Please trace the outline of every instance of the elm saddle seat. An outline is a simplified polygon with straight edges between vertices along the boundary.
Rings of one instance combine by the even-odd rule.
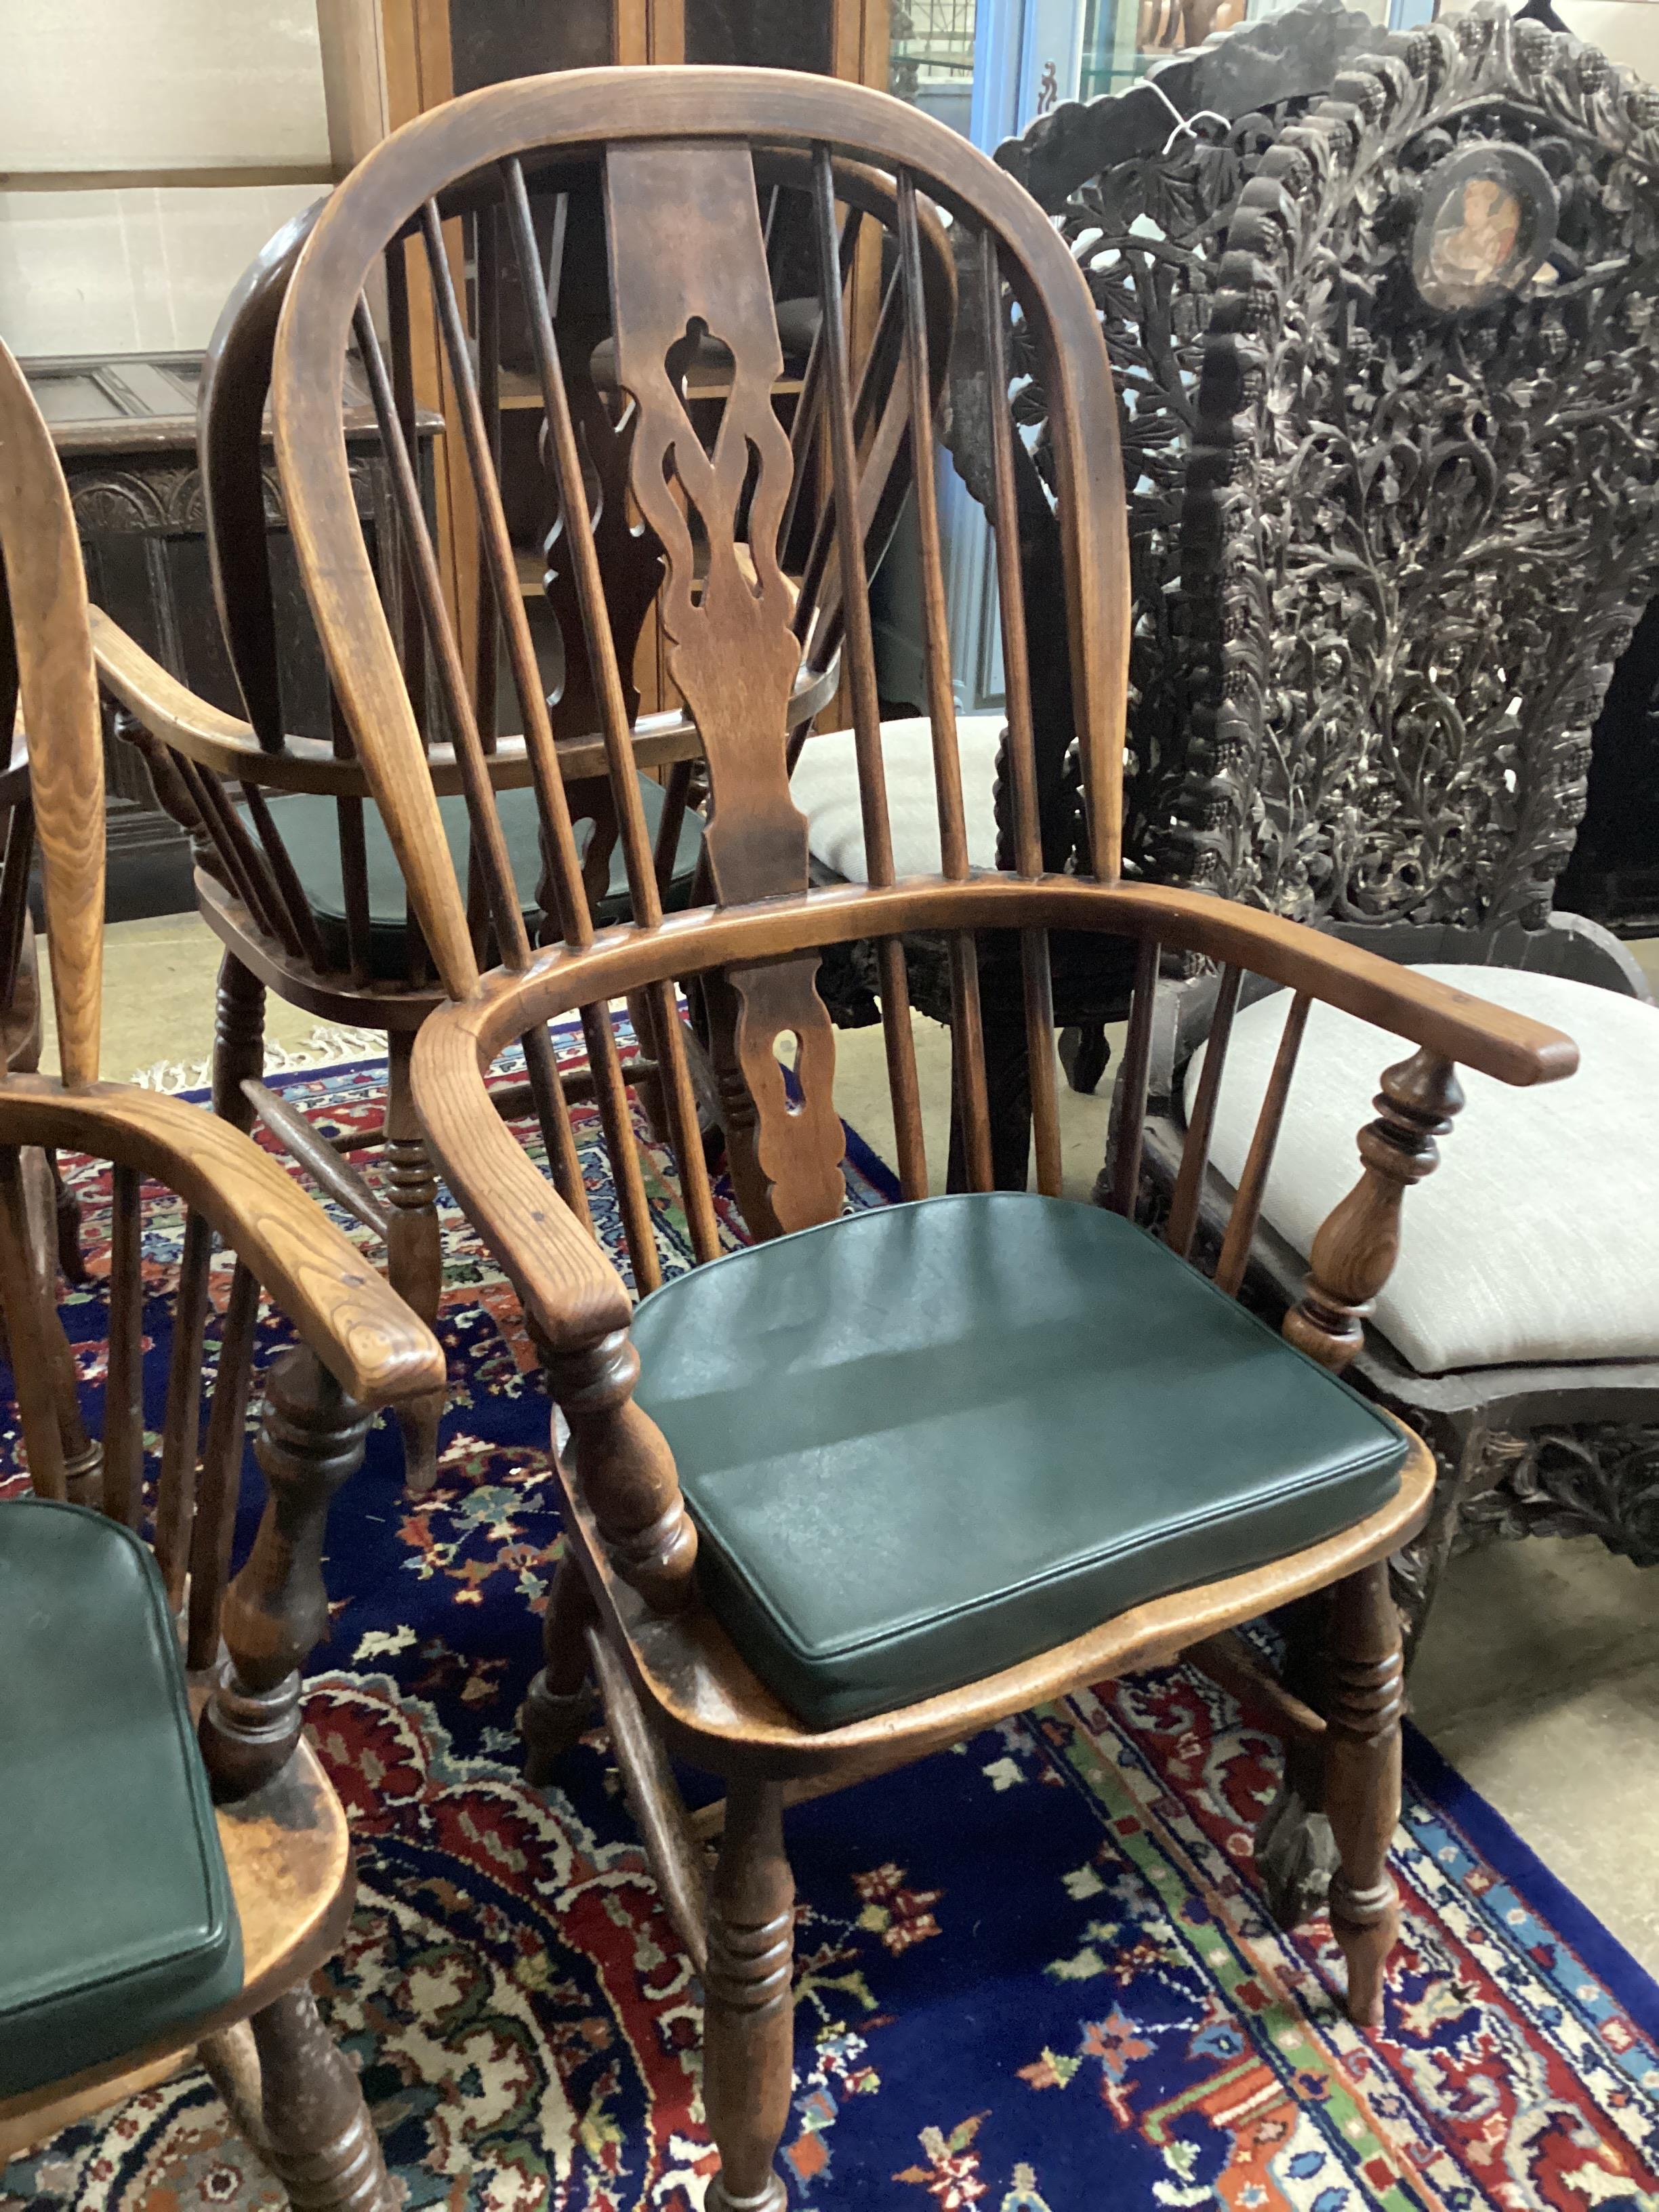
[[[350,958],[337,802],[328,794],[307,793],[278,799],[272,810],[330,958],[344,971]],[[406,892],[404,878],[378,807],[364,807],[364,838],[369,921],[368,967],[374,978],[395,981],[407,974]],[[516,890],[532,943],[544,924],[535,891],[544,872],[539,815],[533,789],[506,790],[500,794],[501,822]],[[663,904],[671,912],[688,906],[702,848],[702,817],[690,807],[684,813]],[[599,928],[629,919],[631,911],[623,852],[619,842],[612,849],[608,884],[592,907],[594,922]],[[452,862],[465,872],[470,836],[465,800],[456,794],[440,798],[438,804]],[[643,773],[637,778],[647,827],[653,850],[665,803],[664,786]],[[576,824],[577,848],[585,861],[594,825],[589,821]]]
[[[1408,1446],[1394,1424],[1128,1220],[1071,1200],[976,1193],[858,1213],[732,1254],[666,1283],[637,1308],[631,1334],[642,1364],[635,1399],[664,1431],[700,1538],[699,1571],[704,1598],[754,1672],[807,1727],[832,1728],[931,1697],[1036,1655],[1150,1599],[1259,1566],[1351,1527],[1394,1498]]]
[[[237,1997],[244,1978],[240,1933],[162,1579],[149,1547],[129,1528],[82,1506],[28,1498],[0,1511],[0,1669],[8,1688],[0,1721],[0,1760],[11,1811],[0,1826],[0,1893],[5,1898],[4,1987],[0,1997],[0,2097],[19,2094],[150,2044]]]

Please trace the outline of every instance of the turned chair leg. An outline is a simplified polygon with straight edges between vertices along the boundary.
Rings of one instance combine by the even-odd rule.
[[[387,1229],[388,1276],[392,1286],[422,1321],[435,1326],[442,1293],[441,1231],[437,1208],[437,1177],[414,1103],[410,1077],[413,1034],[394,1030],[389,1035],[388,1087],[386,1123],[386,1152],[390,1210]],[[406,1490],[422,1495],[435,1485],[438,1433],[447,1395],[441,1391],[398,1411],[404,1445]]]
[[[787,2191],[773,2163],[787,2122],[793,2081],[793,1954],[794,1886],[781,1835],[782,1784],[748,1777],[733,1778],[728,1790],[724,1831],[710,1895],[705,1996],[703,2096],[710,2131],[721,2159],[721,2170],[708,2187],[707,2212],[783,2212]]]
[[[63,1179],[56,1149],[47,1151],[46,1156],[52,1182],[56,1238],[59,1269],[68,1281],[80,1287],[92,1280],[82,1250],[82,1218],[80,1200]]]
[[[252,1132],[255,1110],[241,1090],[244,1080],[262,1080],[264,1063],[265,986],[228,950],[222,957],[218,975],[211,1075],[212,1105],[216,1115],[246,1133]]]
[[[1385,1968],[1399,1933],[1400,1919],[1395,1887],[1387,1869],[1387,1855],[1400,1815],[1401,1789],[1401,1720],[1404,1705],[1401,1625],[1390,1591],[1387,1562],[1379,1562],[1347,1578],[1335,1591],[1331,1622],[1330,1698],[1325,1747],[1325,1802],[1340,1863],[1331,1880],[1329,1900],[1333,1929],[1348,1969],[1348,2017],[1363,2028],[1381,2026]]]
[[[592,1595],[579,1567],[567,1556],[556,1569],[544,1622],[544,1665],[532,1680],[519,1711],[518,1723],[526,1746],[525,1777],[532,1788],[546,1785],[559,1759],[574,1746],[592,1719],[596,1702],[589,1681],[590,1662],[586,1632],[597,1617]]]
[[[309,1989],[301,1984],[253,2015],[251,2023],[260,2063],[265,2157],[287,2189],[295,2212],[393,2212],[397,2202],[356,2073],[324,2027]]]

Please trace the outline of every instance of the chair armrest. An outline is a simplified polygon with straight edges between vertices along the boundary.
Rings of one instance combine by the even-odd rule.
[[[1556,1029],[1295,921],[1189,891],[1159,886],[1101,887],[1098,895],[1139,911],[1140,933],[1181,950],[1195,951],[1334,1006],[1409,1041],[1438,1058],[1471,1067],[1517,1087],[1562,1079],[1577,1071],[1577,1043]]]
[[[446,1366],[441,1346],[372,1266],[272,1157],[240,1132],[200,1107],[133,1085],[100,1083],[71,1092],[53,1079],[14,1075],[0,1085],[0,1144],[79,1149],[163,1182],[204,1216],[242,1259],[343,1388],[366,1407],[401,1403],[443,1389]]]
[[[629,1323],[632,1305],[622,1279],[493,1109],[483,1076],[477,1039],[492,1003],[485,998],[438,1008],[422,1026],[414,1045],[411,1077],[429,1147],[463,1208],[515,1286],[538,1331],[555,1356],[574,1357]]]

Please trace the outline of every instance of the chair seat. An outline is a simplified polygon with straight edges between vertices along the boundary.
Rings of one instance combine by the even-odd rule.
[[[1092,1206],[1014,1194],[982,1194],[872,1210],[728,1255],[668,1283],[640,1304],[633,1325],[642,1366],[635,1398],[665,1431],[700,1538],[703,1597],[755,1674],[809,1729],[827,1729],[908,1705],[1020,1662],[1151,1598],[1263,1565],[1352,1526],[1394,1497],[1407,1446],[1379,1413],[1133,1225]]]
[[[809,823],[809,848],[815,860],[848,882],[868,882],[854,735],[850,729],[815,734],[805,742],[792,776],[792,794]],[[932,750],[932,726],[927,716],[885,720],[881,727],[896,876],[936,875],[940,872],[941,854]],[[957,723],[969,861],[975,868],[996,866],[995,779],[997,755],[1006,717],[996,713],[958,716]]]
[[[303,793],[274,801],[271,810],[318,924],[330,962],[343,969],[349,963],[337,802],[325,795]],[[382,981],[401,980],[407,969],[405,884],[378,808],[368,802],[364,810],[370,933],[370,973]],[[496,793],[500,818],[526,922],[533,926],[540,913],[534,896],[542,870],[539,818],[533,789],[524,786]],[[702,846],[702,817],[690,809],[684,817],[665,905],[672,909],[687,904]],[[451,794],[438,800],[453,864],[465,883],[471,829],[465,799]],[[631,912],[623,854],[619,838],[611,857],[609,887],[594,915],[600,926],[627,920]],[[665,787],[642,774],[638,780],[648,834],[654,842],[665,802]],[[577,849],[585,856],[593,825],[586,820],[576,826]]]
[[[25,1499],[0,1506],[0,1791],[6,1810],[0,1820],[0,2099],[39,2087],[152,2043],[176,2027],[233,2000],[243,1985],[240,1932],[206,1778],[196,1743],[175,1632],[160,1576],[147,1547],[128,1529],[79,1507]]]
[[[1555,1025],[1579,1043],[1580,1070],[1571,1083],[1517,1090],[1474,1071],[1459,1070],[1468,1102],[1442,1146],[1442,1165],[1406,1199],[1401,1258],[1376,1304],[1372,1325],[1419,1374],[1502,1364],[1659,1358],[1659,1008],[1628,996],[1558,975],[1498,967],[1428,963],[1416,971]],[[1400,1038],[1317,1002],[1310,1017],[1262,1207],[1265,1222],[1305,1258],[1323,1218],[1359,1177],[1355,1141],[1383,1070],[1409,1054]],[[1231,1184],[1238,1182],[1283,1024],[1287,1000],[1278,993],[1242,1011],[1235,1020],[1212,1133],[1211,1164]],[[1189,1113],[1202,1065],[1201,1053],[1188,1066],[1185,1094]]]

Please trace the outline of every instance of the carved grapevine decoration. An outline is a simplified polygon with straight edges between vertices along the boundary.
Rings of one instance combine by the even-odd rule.
[[[1583,807],[1589,736],[1613,665],[1659,582],[1659,94],[1570,39],[1485,9],[1397,40],[1395,54],[1356,58],[1328,101],[1285,132],[1240,198],[1214,298],[1183,521],[1195,706],[1189,771],[1177,803],[1187,880],[1298,917],[1540,926]]]

